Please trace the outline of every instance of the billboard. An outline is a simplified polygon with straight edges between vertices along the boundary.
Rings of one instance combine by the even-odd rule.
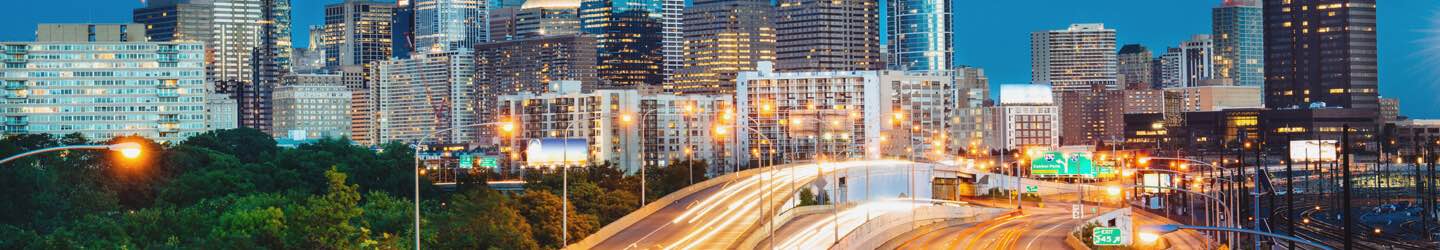
[[[1334,161],[1338,159],[1338,154],[1337,150],[1338,142],[1335,140],[1296,140],[1290,142],[1290,158],[1298,162]]]
[[[1092,177],[1096,176],[1094,164],[1088,152],[1046,152],[1040,154],[1031,156],[1031,173],[1037,175],[1055,175],[1059,176],[1068,175],[1079,175]]]
[[[526,165],[533,167],[566,166],[571,166],[585,164],[588,154],[588,143],[586,139],[563,138],[541,138],[530,140],[526,149]]]

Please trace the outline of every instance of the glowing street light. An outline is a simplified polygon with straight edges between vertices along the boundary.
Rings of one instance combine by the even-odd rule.
[[[79,145],[59,146],[35,150],[0,159],[0,164],[8,162],[31,155],[55,151],[70,150],[107,150],[117,152],[124,158],[129,159],[138,159],[143,153],[143,146],[135,142],[123,142],[107,145]]]

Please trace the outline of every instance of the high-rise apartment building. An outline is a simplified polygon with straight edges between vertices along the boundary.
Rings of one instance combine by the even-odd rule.
[[[775,70],[780,71],[856,71],[881,70],[885,67],[880,38],[878,0],[843,0],[835,1],[813,0],[779,0],[774,22],[776,31],[776,60]]]
[[[541,36],[576,34],[580,32],[580,26],[578,14],[578,2],[570,1],[528,1],[525,5],[519,8],[508,8],[492,10],[489,15],[491,41],[503,41],[525,39]]]
[[[888,4],[889,52],[888,69],[911,71],[943,71],[953,69],[953,41],[952,1],[942,0],[887,0]]]
[[[470,50],[477,44],[488,41],[489,35],[487,34],[488,26],[486,3],[482,1],[466,0],[412,0],[414,12],[414,24],[415,54],[431,53],[456,50]]]
[[[1164,113],[1164,90],[1142,89],[1126,89],[1106,91],[1104,127],[1102,136],[1096,139],[1107,144],[1116,144],[1123,143],[1126,135],[1126,115],[1141,114],[1160,114]]]
[[[741,151],[736,154],[775,149],[778,153],[774,157],[791,161],[815,159],[876,159],[886,156],[908,156],[913,154],[916,158],[935,157],[947,154],[948,120],[956,106],[952,98],[955,77],[948,72],[862,71],[834,72],[775,72],[763,64],[760,71],[742,72],[737,81],[736,104],[739,118],[734,119]],[[770,144],[755,143],[767,140]]]
[[[1193,36],[1180,44],[1177,50],[1167,50],[1165,63],[1163,67],[1167,69],[1166,76],[1167,81],[1165,88],[1226,85],[1231,85],[1229,79],[1216,78],[1214,43],[1211,36],[1202,34]]]
[[[956,106],[949,122],[950,133],[948,146],[950,151],[961,149],[973,153],[984,150],[985,146],[984,142],[989,135],[990,125],[987,104],[989,97],[990,89],[989,80],[982,68],[964,66],[954,69],[955,94],[951,95]]]
[[[603,82],[600,88],[658,88],[683,66],[684,52],[684,40],[681,28],[684,0],[583,0],[580,5],[581,32],[595,35],[597,39],[597,71]]]
[[[136,135],[159,141],[176,142],[208,130],[204,47],[201,43],[153,42],[15,42],[0,44],[0,59],[6,67],[0,68],[0,82],[4,88],[0,109],[5,134],[49,134],[56,137],[78,132],[91,140],[107,140],[114,137]]]
[[[524,93],[544,93],[555,81],[575,81],[582,85],[584,89],[593,89],[600,81],[596,72],[596,42],[594,36],[581,34],[542,36],[525,39],[492,42],[478,45],[475,51],[475,73],[474,78],[478,103],[475,115],[480,122],[497,122],[496,107],[499,96],[516,95]],[[481,145],[489,143],[485,139],[493,137],[494,130],[482,129],[477,131]]]
[[[643,94],[642,90],[620,89],[583,90],[576,81],[554,81],[548,91],[523,93],[498,97],[496,113],[505,120],[516,122],[514,137],[495,136],[502,151],[525,152],[529,141],[546,138],[562,138],[585,139],[589,155],[580,155],[591,163],[611,162],[629,173],[636,173],[642,165],[655,166],[682,160],[704,160],[715,168],[711,172],[720,172],[722,166],[732,166],[733,157],[725,157],[728,149],[737,147],[733,142],[717,141],[713,125],[723,110],[732,110],[730,96],[707,95]]]
[[[342,74],[293,74],[285,76],[281,85],[275,88],[273,102],[275,106],[273,119],[274,129],[273,136],[279,138],[318,139],[322,138],[349,139],[351,131],[351,93],[344,85]]]
[[[374,111],[377,115],[375,143],[399,142],[415,143],[433,132],[454,128],[454,130],[435,135],[432,140],[422,143],[471,143],[476,128],[463,126],[475,123],[475,109],[476,103],[472,78],[475,71],[473,54],[468,51],[452,51],[438,53],[414,54],[411,59],[380,61],[374,69],[375,85],[369,87],[376,104]]]
[[[1118,53],[1117,58],[1117,73],[1120,84],[1126,89],[1148,89],[1152,87],[1153,71],[1153,59],[1154,57],[1149,49],[1139,44],[1127,44],[1122,47]]]
[[[228,94],[239,102],[239,120],[242,126],[268,131],[270,127],[270,90],[290,68],[291,49],[290,32],[290,6],[288,0],[174,0],[170,1],[151,1],[144,7],[134,10],[134,22],[147,25],[146,33],[152,42],[203,42],[206,47],[207,80],[213,83],[216,93]]]
[[[364,0],[345,0],[344,2],[332,4],[325,6],[325,20],[323,40],[322,39],[326,67],[334,71],[341,66],[360,65],[365,65],[375,61],[386,60],[392,56],[392,19],[395,14],[396,5],[392,3]]]
[[[1259,4],[1260,0],[1224,0],[1221,5],[1212,9],[1215,61],[1215,78],[1227,79],[1236,86],[1261,86],[1264,81],[1264,39],[1263,12]]]
[[[143,25],[137,24],[90,24],[86,23],[74,24],[45,24],[43,23],[38,25],[36,32],[36,42],[145,42],[149,40],[145,35],[145,30]]]
[[[1031,55],[1032,61],[1031,84],[1050,84],[1054,92],[1089,90],[1098,85],[1108,89],[1117,89],[1116,30],[1105,28],[1103,24],[1072,24],[1068,29],[1035,32],[1031,34]]]
[[[756,70],[756,63],[763,61],[774,61],[776,54],[775,49],[776,45],[774,25],[771,19],[773,15],[773,8],[767,0],[699,0],[685,10],[684,20],[685,54],[685,68],[680,70],[677,77],[663,86],[667,92],[682,94],[733,94],[735,90],[735,79],[739,72]]]

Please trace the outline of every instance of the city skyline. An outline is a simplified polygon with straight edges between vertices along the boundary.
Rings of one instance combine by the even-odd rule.
[[[992,93],[1002,84],[1029,82],[1030,72],[1028,39],[1031,32],[1067,26],[1072,23],[1105,23],[1106,27],[1117,29],[1117,45],[1141,43],[1159,55],[1168,46],[1174,46],[1196,34],[1211,34],[1211,9],[1220,5],[1220,1],[1160,1],[1127,0],[1121,1],[1087,2],[1055,1],[1042,5],[1004,1],[982,1],[958,3],[954,9],[955,31],[955,65],[984,67],[993,84]],[[1401,114],[1415,118],[1440,118],[1440,99],[1428,97],[1440,89],[1440,75],[1423,67],[1434,60],[1422,52],[1435,46],[1437,33],[1430,31],[1440,29],[1440,24],[1433,20],[1440,16],[1440,6],[1422,1],[1384,2],[1379,10],[1380,62],[1380,95],[1400,99]],[[128,10],[142,6],[141,1],[96,2],[83,0],[59,0],[53,1],[14,3],[16,8],[34,10],[0,18],[0,41],[28,41],[33,39],[33,30],[38,23],[64,23],[87,22],[110,23],[131,22],[131,14]],[[292,27],[305,27],[324,24],[324,5],[342,2],[341,0],[323,1],[296,1],[292,3]],[[291,32],[295,47],[307,47],[309,30],[296,28]],[[1014,9],[1029,8],[1026,15],[1012,15]],[[77,8],[46,8],[54,6],[89,6]],[[1174,22],[1154,22],[1155,19],[1178,20]],[[885,22],[881,22],[881,31],[887,28]],[[1031,18],[1035,16],[1049,16],[1055,18]],[[975,37],[989,37],[985,39],[970,39]]]

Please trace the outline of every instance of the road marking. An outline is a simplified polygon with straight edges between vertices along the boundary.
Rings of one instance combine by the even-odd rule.
[[[1035,242],[1035,240],[1039,239],[1041,235],[1047,235],[1047,234],[1063,225],[1067,225],[1070,223],[1060,223],[1055,225],[1054,225],[1043,231],[1038,235],[1037,235],[1033,238],[1027,244],[1026,249],[1036,249],[1032,247]]]

